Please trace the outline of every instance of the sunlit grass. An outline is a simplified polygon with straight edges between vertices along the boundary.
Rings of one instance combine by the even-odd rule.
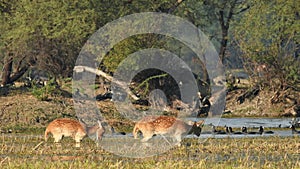
[[[2,134],[0,137],[0,164],[1,168],[150,168],[228,168],[300,168],[300,137],[296,136],[290,137],[280,137],[276,136],[251,138],[226,138],[220,139],[210,138],[203,141],[203,139],[184,139],[181,147],[174,147],[162,154],[144,158],[136,158],[120,157],[104,150],[101,146],[97,147],[95,142],[86,137],[81,144],[81,148],[75,148],[75,141],[69,138],[64,138],[60,146],[55,144],[50,140],[45,143],[41,135],[7,134]]]

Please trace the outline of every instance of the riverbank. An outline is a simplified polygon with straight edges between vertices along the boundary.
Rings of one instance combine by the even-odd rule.
[[[66,117],[75,118],[76,114],[73,105],[73,100],[71,96],[60,96],[52,98],[46,101],[42,101],[33,96],[31,92],[22,88],[13,88],[5,95],[0,96],[0,121],[1,129],[6,128],[13,127],[17,129],[26,127],[27,128],[33,127],[34,128],[43,128],[51,121],[59,117]],[[242,104],[236,100],[244,93],[246,89],[237,89],[227,93],[226,100],[226,112],[221,116],[229,118],[236,117],[286,117],[286,112],[292,105],[291,103],[283,102],[273,104],[269,101],[276,93],[268,91],[260,91],[258,95],[251,99],[246,99]],[[116,109],[113,102],[112,103],[109,99],[101,101],[97,101],[97,104],[100,110],[108,120],[109,125],[113,126],[118,130],[123,131],[132,129],[134,122],[124,118]],[[291,93],[292,96],[300,93]]]

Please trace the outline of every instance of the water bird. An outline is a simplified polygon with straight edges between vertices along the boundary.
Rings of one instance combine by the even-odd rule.
[[[228,126],[230,127],[226,126],[225,125],[225,130],[227,134],[244,134],[241,132],[234,132],[232,128],[233,127]]]
[[[245,134],[261,134],[258,130],[258,132],[253,131],[249,131],[249,133],[247,127],[244,126],[242,129],[242,132]]]
[[[243,132],[239,131],[233,131],[232,127],[229,127],[229,131],[230,129],[231,133],[236,134],[245,134]]]
[[[213,125],[212,128],[212,133],[215,134],[226,134],[226,132],[222,130],[218,130],[217,131],[216,126]]]
[[[126,133],[124,132],[116,132],[114,128],[115,127],[111,127],[111,131],[113,135],[126,135]]]
[[[232,134],[232,128],[227,126],[225,126],[225,130],[227,134]]]
[[[274,132],[270,130],[268,131],[264,131],[264,127],[262,126],[260,126],[259,129],[259,134],[264,134],[262,133],[267,134],[274,134]]]
[[[244,125],[241,129],[241,130],[243,134],[247,134],[248,132],[247,133],[247,129]]]
[[[300,134],[300,131],[297,131],[294,125],[290,125],[292,126],[290,127],[292,130],[292,134]]]
[[[245,134],[243,132],[237,131],[233,131],[232,127],[225,126],[226,128],[226,133],[229,134]]]

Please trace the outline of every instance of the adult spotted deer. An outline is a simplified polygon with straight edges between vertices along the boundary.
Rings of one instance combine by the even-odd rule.
[[[133,135],[136,140],[138,136],[139,135],[137,135],[139,131],[143,134],[143,139],[140,141],[145,142],[152,138],[153,135],[168,135],[176,139],[178,145],[179,144],[180,146],[180,143],[184,134],[192,134],[192,133],[198,136],[200,136],[201,130],[201,128],[204,122],[203,120],[196,122],[189,121],[188,123],[174,117],[168,116],[146,116],[136,123],[133,130]]]
[[[99,120],[96,122],[99,123],[91,127],[87,127],[87,126],[83,121],[79,122],[79,121],[67,118],[60,118],[51,122],[47,127],[45,133],[45,141],[47,141],[48,135],[50,132],[53,136],[55,144],[56,143],[57,143],[64,137],[62,136],[71,137],[76,141],[76,147],[80,147],[80,141],[87,135],[97,134],[96,135],[96,141],[101,140],[102,137],[105,131]]]

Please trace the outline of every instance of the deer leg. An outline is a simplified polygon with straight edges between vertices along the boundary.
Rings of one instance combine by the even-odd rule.
[[[61,147],[60,139],[61,140],[62,139],[62,135],[57,134],[59,135],[54,135],[53,133],[54,142],[57,147]]]
[[[140,141],[145,142],[152,138],[153,134],[149,132],[144,132],[143,135],[143,139]]]
[[[181,144],[181,139],[182,141],[181,136],[180,134],[177,135],[175,135],[176,143],[176,145],[180,146]]]
[[[79,135],[75,135],[74,140],[75,138],[76,143],[76,147],[80,147],[80,143],[82,139],[83,138]]]
[[[54,139],[55,144],[56,143],[59,143],[62,138],[62,135],[58,135],[60,134],[56,135],[53,135]]]
[[[77,142],[76,140],[76,145],[75,146],[76,148],[80,148],[80,142]]]

